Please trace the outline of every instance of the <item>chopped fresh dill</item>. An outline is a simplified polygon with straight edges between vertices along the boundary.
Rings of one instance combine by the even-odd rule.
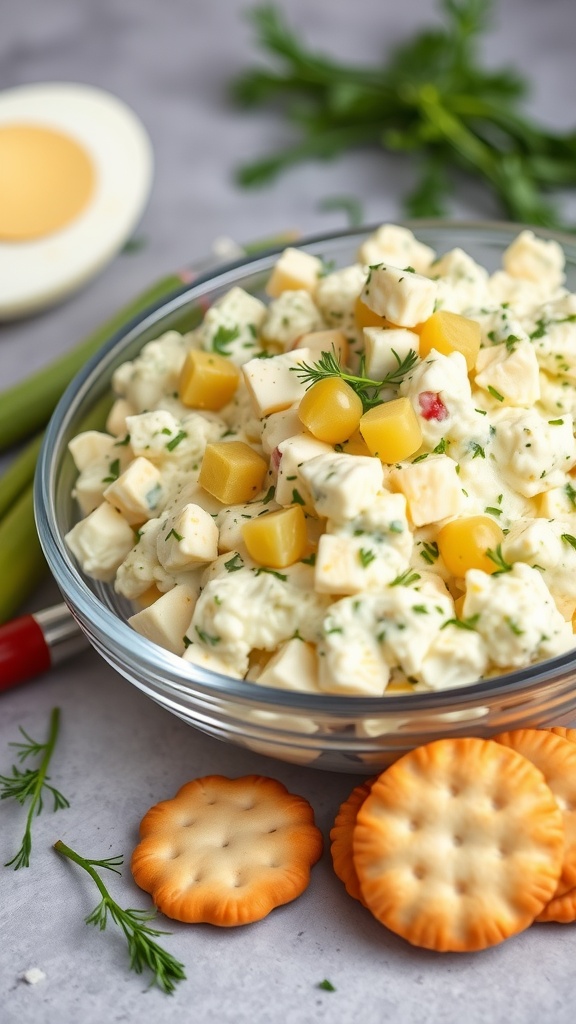
[[[384,388],[399,385],[407,374],[412,370],[418,359],[417,353],[411,349],[403,359],[392,349],[392,353],[398,366],[379,381],[363,376],[363,364],[360,368],[361,372],[357,375],[349,373],[340,365],[334,349],[329,352],[322,352],[317,362],[310,364],[304,363],[290,368],[310,387],[322,379],[337,377],[345,381],[356,393],[361,399],[364,412],[382,403],[381,392]]]
[[[168,995],[175,991],[175,983],[186,978],[184,966],[154,940],[159,936],[169,933],[150,927],[150,923],[156,916],[156,909],[123,909],[111,896],[99,873],[95,869],[99,867],[121,874],[118,868],[124,863],[121,855],[103,859],[90,859],[82,857],[59,839],[54,845],[55,850],[84,869],[94,881],[101,895],[101,901],[85,919],[85,923],[93,925],[101,931],[105,931],[109,919],[120,928],[126,939],[130,958],[130,969],[139,974],[146,968],[152,972],[153,978],[152,982]]]
[[[420,574],[410,569],[407,569],[388,584],[390,587],[395,586],[410,586],[421,578]]]
[[[497,569],[492,575],[499,575],[511,571],[513,567],[510,563],[506,562],[501,549],[501,544],[498,544],[495,549],[487,549],[485,553],[488,558],[496,565]]]
[[[59,708],[55,708],[51,711],[48,736],[44,743],[33,740],[23,728],[19,730],[26,742],[13,742],[9,744],[17,749],[17,757],[21,764],[29,757],[41,756],[40,765],[35,769],[28,768],[22,771],[18,766],[12,765],[12,775],[0,775],[0,799],[14,799],[23,806],[29,801],[29,806],[24,835],[20,849],[4,866],[13,866],[15,871],[22,867],[29,867],[32,844],[32,819],[43,811],[43,796],[46,791],[53,799],[53,811],[69,807],[69,801],[55,788],[48,781],[48,769],[58,736],[60,720]]]

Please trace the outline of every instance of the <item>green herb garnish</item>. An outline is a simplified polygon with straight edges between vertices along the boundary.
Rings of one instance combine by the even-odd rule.
[[[261,566],[253,570],[256,577],[262,574],[268,574],[273,576],[283,582],[286,582],[288,578],[287,575],[269,567]]]
[[[321,990],[331,992],[335,992],[336,990],[334,986],[328,979],[325,979],[319,983],[317,987]]]
[[[388,584],[391,586],[409,586],[421,578],[419,574],[409,569],[407,569]]]
[[[212,350],[224,356],[230,356],[229,346],[232,342],[237,339],[240,333],[240,329],[237,325],[231,328],[227,328],[221,325],[216,331],[212,340]]]
[[[184,431],[179,431],[165,446],[168,451],[172,451],[189,435]]]
[[[395,351],[391,349],[398,366],[381,380],[376,380],[368,378],[363,375],[363,365],[359,375],[348,373],[339,363],[334,350],[330,352],[322,352],[317,362],[311,365],[304,363],[291,368],[309,387],[320,380],[333,377],[338,377],[347,382],[361,399],[364,411],[382,403],[380,392],[384,388],[400,384],[406,375],[414,366],[418,359],[417,353],[413,350],[409,351],[405,358],[401,359]]]
[[[364,218],[362,204],[357,198],[348,196],[325,197],[319,204],[319,209],[324,212],[337,211],[341,210],[346,215],[349,227],[359,227],[363,222]]]
[[[184,966],[153,940],[159,936],[169,933],[150,927],[149,922],[156,917],[156,910],[122,909],[111,896],[100,875],[95,869],[99,867],[121,874],[118,870],[123,861],[122,855],[103,859],[89,859],[83,857],[59,840],[53,845],[56,851],[82,867],[94,881],[102,897],[100,902],[96,907],[85,919],[85,923],[93,925],[103,932],[106,928],[109,918],[120,928],[126,939],[130,956],[130,969],[139,974],[146,968],[152,972],[154,983],[167,994],[172,994],[175,989],[175,983],[186,978]]]
[[[118,478],[120,474],[120,459],[115,459],[109,464],[108,475],[102,479],[102,483],[111,483],[115,482]]]
[[[376,558],[376,555],[369,549],[364,548],[360,548],[358,552],[359,561],[363,568],[367,568]]]
[[[59,791],[49,784],[47,772],[56,743],[59,729],[59,708],[54,708],[51,713],[48,737],[44,744],[33,740],[21,726],[20,731],[26,742],[14,742],[9,745],[18,749],[17,757],[21,765],[28,757],[42,755],[40,765],[35,769],[28,768],[23,771],[16,765],[12,765],[12,774],[7,776],[0,775],[0,799],[15,799],[23,806],[29,800],[29,806],[24,836],[20,849],[5,866],[13,866],[15,871],[22,867],[29,867],[32,842],[31,830],[33,818],[42,812],[44,791],[50,794],[53,800],[53,811],[69,807],[69,802]]]
[[[564,490],[573,508],[576,508],[576,490],[569,482],[564,485]]]
[[[488,384],[487,388],[488,392],[498,401],[503,402],[505,397],[492,386]]]
[[[420,551],[420,555],[427,564],[432,564],[439,558],[439,549],[436,542],[422,542],[422,550]]]
[[[551,130],[524,113],[520,102],[528,90],[528,79],[508,66],[493,68],[485,65],[481,57],[493,7],[491,0],[438,0],[442,24],[419,31],[411,39],[391,49],[386,62],[376,66],[347,64],[309,49],[273,4],[260,5],[249,12],[259,46],[269,62],[246,72],[233,82],[233,97],[245,107],[272,105],[283,110],[299,134],[293,146],[239,168],[238,179],[243,186],[260,186],[295,164],[308,159],[330,160],[356,147],[377,146],[389,152],[403,153],[419,177],[404,203],[406,213],[413,217],[444,216],[461,170],[485,183],[509,219],[557,228],[560,219],[548,196],[551,190],[576,185],[576,132]],[[386,40],[385,14],[381,30]]]
[[[458,628],[466,630],[474,630],[480,617],[479,613],[467,618],[453,618],[445,621],[440,628],[443,629],[450,625],[453,625]]]
[[[497,566],[497,570],[492,575],[499,575],[511,571],[513,567],[510,563],[506,562],[501,550],[501,546],[499,543],[495,549],[487,549],[485,553],[488,558]]]
[[[312,552],[308,557],[305,557],[300,560],[302,564],[306,564],[311,566],[315,566],[316,562],[316,553]]]
[[[168,533],[165,538],[165,543],[172,537],[176,538],[174,539],[179,542],[183,540],[183,535],[179,534],[173,527]]]
[[[241,570],[244,566],[244,563],[239,553],[235,553],[228,561],[224,562],[224,567],[229,573]]]
[[[197,626],[195,626],[195,630],[201,642],[208,646],[214,646],[219,643],[221,639],[219,636],[210,634],[204,630]]]

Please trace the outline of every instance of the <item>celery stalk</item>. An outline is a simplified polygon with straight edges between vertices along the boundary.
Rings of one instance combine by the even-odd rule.
[[[11,463],[8,468],[0,478],[0,519],[4,516],[23,491],[33,480],[37,458],[44,435],[39,433]]]
[[[0,451],[33,434],[46,425],[58,401],[68,384],[89,358],[118,330],[124,327],[131,319],[170,295],[190,280],[190,274],[200,273],[216,267],[220,261],[216,259],[209,259],[198,264],[189,271],[168,275],[156,282],[119,311],[78,345],[35,373],[0,393]],[[293,242],[297,236],[295,232],[287,232],[280,235],[248,244],[243,247],[245,252],[250,255]],[[182,330],[189,329],[190,325],[183,323]]]
[[[0,480],[0,623],[11,617],[25,599],[29,597],[48,569],[38,539],[35,522],[33,502],[33,482],[38,454],[44,435],[40,433],[14,461]],[[111,394],[104,394],[80,423],[80,430],[103,429],[112,400]]]
[[[170,275],[157,282],[124,307],[77,346],[37,372],[0,393],[0,450],[5,449],[45,426],[58,400],[68,384],[85,363],[113,333],[120,329],[134,317],[183,285],[183,279],[176,275]]]
[[[132,318],[181,287],[185,280],[183,275],[168,275],[149,288],[94,332],[77,347],[46,367],[0,394],[0,450],[30,435],[48,421],[58,400],[68,384],[84,363],[114,332],[120,329]],[[0,623],[10,618],[47,572],[47,566],[38,540],[33,511],[33,480],[37,458],[44,435],[39,433],[18,455],[0,479]],[[97,402],[81,424],[80,430],[102,429],[113,398],[107,393]],[[295,240],[294,232],[245,246],[246,253],[256,253],[266,248],[275,248]]]
[[[0,624],[11,618],[47,572],[47,568],[39,542],[35,524],[33,506],[33,485],[29,484],[0,523]]]

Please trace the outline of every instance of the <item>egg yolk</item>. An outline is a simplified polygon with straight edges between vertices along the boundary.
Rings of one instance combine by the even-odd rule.
[[[59,230],[75,219],[87,205],[93,193],[96,175],[92,159],[82,146],[66,134],[43,126],[16,123],[0,125],[0,241],[22,242],[40,238]]]

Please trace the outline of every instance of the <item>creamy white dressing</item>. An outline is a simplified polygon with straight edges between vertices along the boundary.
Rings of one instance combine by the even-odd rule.
[[[108,432],[80,434],[69,446],[79,472],[74,491],[82,517],[66,538],[84,573],[108,581],[141,609],[131,620],[136,629],[192,662],[266,685],[325,693],[373,695],[452,688],[554,656],[575,646],[572,621],[576,610],[576,448],[573,421],[576,404],[576,297],[563,289],[563,253],[559,246],[523,230],[504,255],[502,269],[491,275],[458,248],[439,257],[404,228],[386,224],[363,243],[356,264],[310,278],[310,256],[302,288],[276,277],[273,296],[267,304],[235,287],[210,308],[199,328],[185,335],[172,331],[145,346],[137,358],[117,369],[112,383],[117,400],[108,421]],[[433,350],[417,360],[401,382],[382,390],[382,400],[408,398],[421,427],[422,445],[414,455],[391,466],[346,444],[331,445],[310,435],[297,415],[305,389],[293,366],[318,359],[300,338],[312,332],[338,329],[349,343],[348,365],[358,367],[365,340],[357,318],[357,299],[375,291],[375,311],[399,326],[418,345],[417,321],[434,306],[479,322],[482,346],[471,373],[459,351],[446,355]],[[206,444],[228,440],[246,442],[269,463],[262,492],[252,501],[226,507],[197,484]],[[309,552],[297,563],[278,570],[250,559],[243,541],[243,524],[296,502],[305,509]],[[241,369],[240,384],[231,402],[216,413],[186,408],[178,397],[179,377],[188,349],[219,352]],[[474,515],[489,516],[504,532],[492,573],[470,568],[462,578],[452,576],[438,551],[438,531],[451,520]],[[298,254],[291,251],[288,265],[298,274]]]

